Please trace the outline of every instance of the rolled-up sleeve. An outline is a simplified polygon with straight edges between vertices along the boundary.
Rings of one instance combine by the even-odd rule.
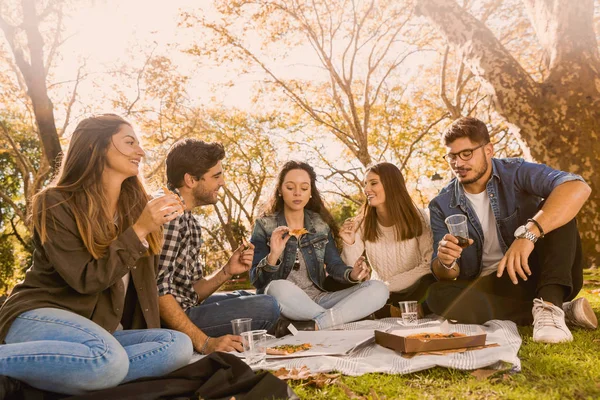
[[[580,181],[585,182],[583,178],[579,175],[554,169],[544,164],[540,164],[527,162],[523,162],[517,171],[516,175],[515,184],[518,188],[530,194],[543,198],[547,198],[556,187],[566,182],[573,181]]]

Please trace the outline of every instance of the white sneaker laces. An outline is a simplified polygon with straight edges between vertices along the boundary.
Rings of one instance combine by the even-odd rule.
[[[536,301],[536,316],[534,322],[536,326],[553,326],[560,329],[560,319],[558,314],[553,307],[547,304],[540,300],[541,301]]]

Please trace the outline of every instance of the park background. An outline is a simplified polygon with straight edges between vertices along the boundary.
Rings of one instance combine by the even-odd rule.
[[[115,112],[133,123],[147,153],[142,175],[151,191],[164,183],[164,157],[171,144],[185,136],[224,143],[227,153],[225,164],[227,186],[216,206],[198,209],[204,230],[203,254],[209,271],[223,263],[242,237],[248,236],[261,204],[272,191],[277,169],[288,159],[306,160],[317,168],[320,186],[338,223],[353,215],[363,200],[360,183],[367,164],[385,160],[401,167],[414,202],[423,208],[451,178],[439,140],[440,131],[459,116],[474,116],[488,123],[497,157],[517,156],[583,175],[594,192],[578,216],[588,268],[582,293],[599,311],[600,207],[600,136],[600,0],[28,0],[0,0],[0,294],[7,294],[31,264],[31,231],[27,220],[32,196],[48,183],[78,121],[94,113]],[[582,399],[600,397],[600,332],[574,330],[575,342],[551,347],[531,341],[531,327],[519,327],[524,342],[519,353],[524,369],[515,375],[508,370],[477,373],[439,368],[408,375],[367,374],[361,377],[335,377],[321,382],[297,380],[291,384],[302,398],[478,398]]]
[[[277,0],[155,1],[133,0],[2,0],[0,8],[0,292],[8,292],[31,263],[31,228],[27,221],[32,195],[48,183],[78,121],[94,113],[115,112],[133,122],[147,152],[143,175],[151,191],[164,183],[164,155],[174,141],[188,136],[223,143],[227,149],[226,168],[227,187],[216,206],[200,210],[205,234],[204,256],[209,270],[225,261],[242,236],[248,236],[262,202],[270,194],[278,167],[288,159],[306,160],[317,168],[320,186],[338,222],[354,214],[362,201],[361,182],[365,165],[385,160],[401,167],[414,201],[423,208],[451,178],[438,135],[453,119],[471,114],[488,123],[497,157],[518,156],[582,175],[594,191],[579,217],[588,267],[594,267],[600,253],[600,174],[593,174],[600,158],[600,60],[597,41],[600,34],[600,0]]]

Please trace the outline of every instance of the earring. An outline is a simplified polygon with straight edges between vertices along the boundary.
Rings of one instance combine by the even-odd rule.
[[[308,198],[312,198],[312,194],[311,196]]]

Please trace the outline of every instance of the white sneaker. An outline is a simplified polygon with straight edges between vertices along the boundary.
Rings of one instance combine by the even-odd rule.
[[[536,299],[532,302],[534,303],[532,312],[534,320],[533,337],[533,341],[545,343],[555,343],[572,341],[573,337],[565,322],[565,314],[562,309],[550,303],[545,302],[541,299]]]
[[[569,302],[563,303],[562,308],[565,313],[565,319],[568,325],[581,327],[589,329],[596,329],[598,326],[598,320],[588,300],[582,297]]]

